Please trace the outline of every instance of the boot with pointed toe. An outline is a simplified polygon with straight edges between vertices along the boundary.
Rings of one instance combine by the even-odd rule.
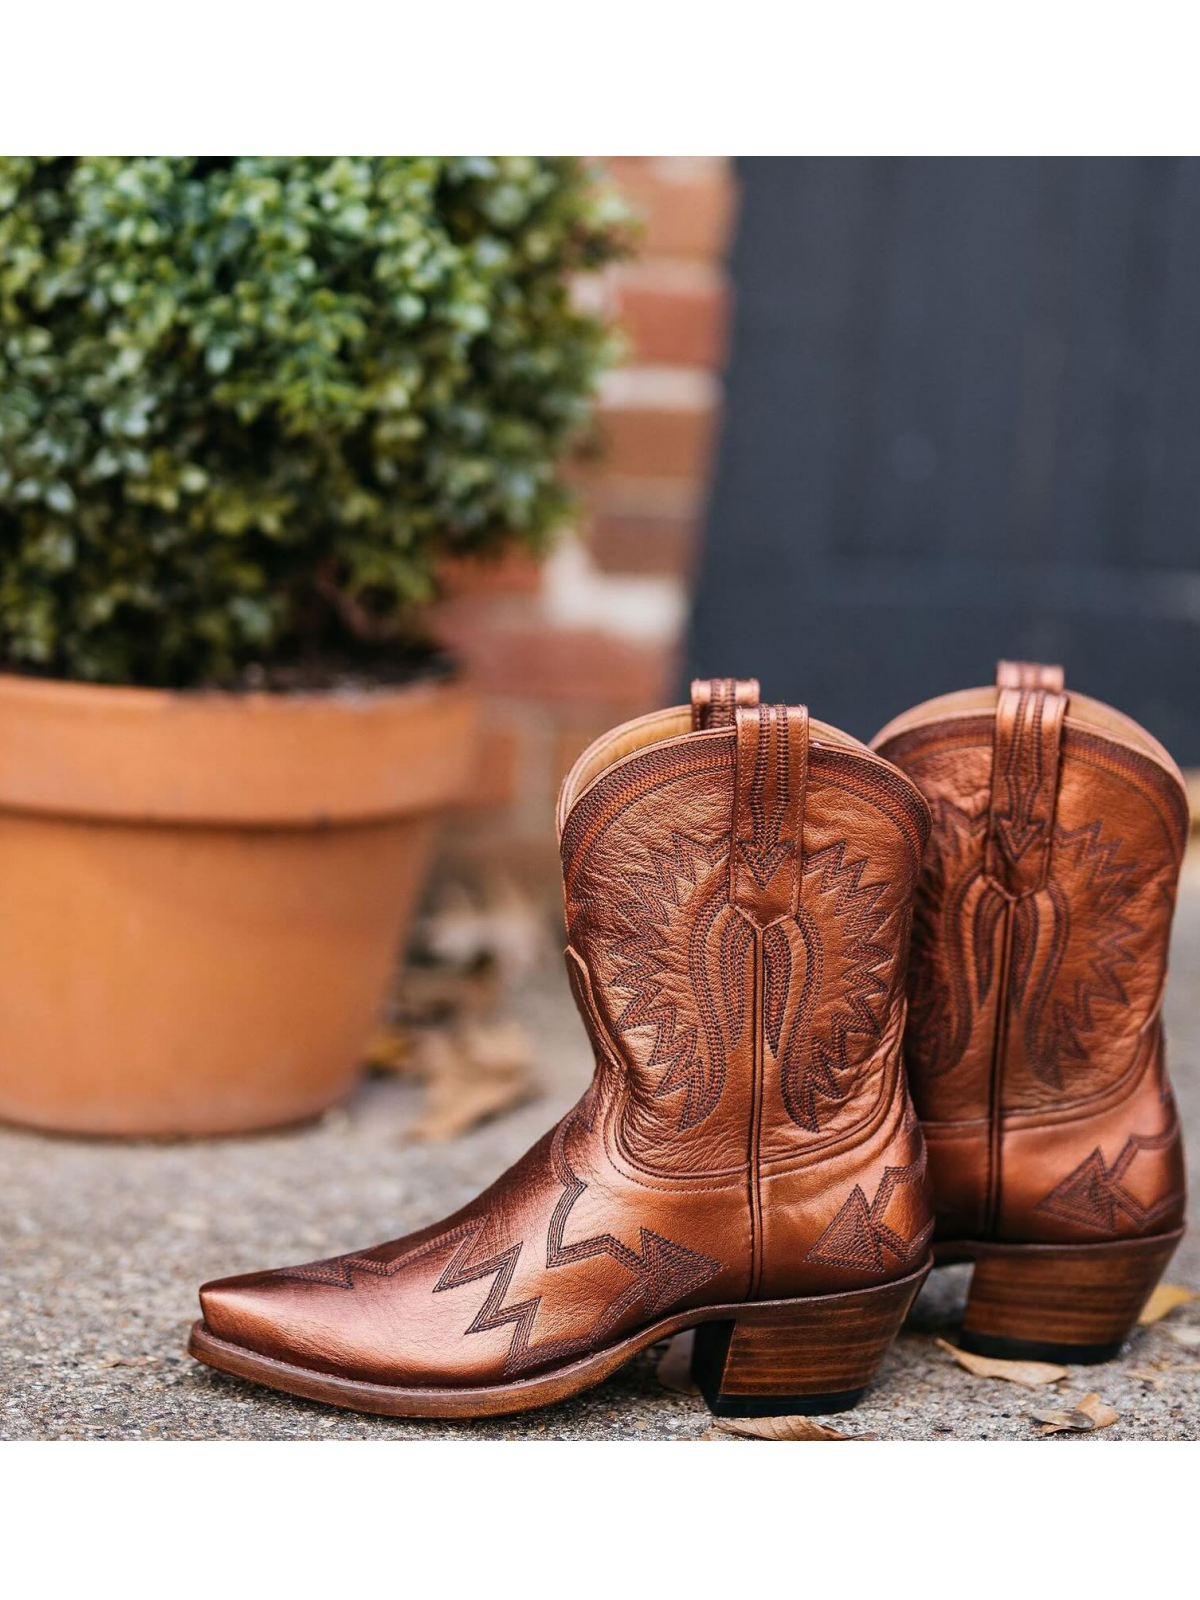
[[[761,1415],[844,1409],[872,1378],[929,1267],[933,1221],[923,1144],[899,1062],[911,901],[928,828],[928,810],[914,784],[876,754],[794,706],[760,706],[753,681],[715,680],[695,684],[691,705],[646,716],[597,740],[566,777],[559,803],[569,981],[596,1055],[595,1077],[579,1105],[478,1199],[443,1222],[391,1243],[325,1261],[206,1284],[190,1350],[210,1365],[284,1390],[357,1409],[407,1416],[472,1417],[517,1411],[579,1393],[667,1334],[695,1326],[693,1374],[716,1413]]]
[[[1181,1237],[1185,1177],[1179,1125],[1165,1070],[1161,1019],[1170,927],[1188,820],[1184,780],[1166,751],[1134,721],[1090,698],[1065,691],[1061,668],[1002,661],[994,687],[949,694],[908,711],[881,731],[873,745],[914,779],[932,808],[933,830],[916,902],[905,1052],[912,1093],[925,1130],[935,1193],[938,1260],[975,1260],[961,1342],[978,1353],[1077,1362],[1108,1360],[1117,1353]]]

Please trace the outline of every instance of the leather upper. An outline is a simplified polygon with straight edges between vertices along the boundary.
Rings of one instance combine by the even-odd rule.
[[[1046,1242],[1119,1238],[1171,1229],[1183,1218],[1184,1182],[1178,1124],[1164,1065],[1160,1014],[1172,913],[1187,828],[1186,798],[1178,771],[1151,736],[1111,709],[1065,691],[1061,669],[1001,662],[995,689],[950,696],[905,714],[876,737],[877,748],[914,778],[930,805],[934,824],[916,900],[906,1055],[912,1091],[929,1143],[941,1237]]]
[[[216,1336],[313,1369],[400,1386],[496,1383],[564,1362],[681,1307],[868,1287],[907,1275],[924,1256],[934,1222],[922,1138],[904,1084],[900,1055],[912,897],[930,821],[925,803],[909,779],[855,741],[811,721],[804,707],[758,705],[757,684],[721,679],[695,685],[691,706],[641,720],[597,741],[567,778],[560,810],[568,976],[596,1055],[596,1075],[581,1102],[515,1166],[464,1210],[414,1235],[334,1260],[210,1283],[200,1292],[207,1326]]]

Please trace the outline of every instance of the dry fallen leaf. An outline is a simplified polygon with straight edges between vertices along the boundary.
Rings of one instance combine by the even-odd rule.
[[[691,1360],[695,1337],[695,1330],[687,1330],[671,1338],[664,1353],[657,1362],[655,1375],[659,1383],[664,1387],[680,1393],[696,1395],[701,1391],[691,1376]]]
[[[418,1070],[426,1083],[426,1106],[423,1116],[409,1129],[412,1138],[430,1141],[450,1139],[522,1102],[533,1092],[534,1083],[528,1066],[531,1052],[527,1034],[521,1024],[510,1020],[490,1024],[472,1023],[450,1031],[428,1031],[418,1045]]]
[[[935,1342],[954,1357],[961,1367],[978,1377],[1000,1379],[1031,1388],[1036,1388],[1056,1382],[1068,1375],[1065,1367],[1045,1362],[1025,1360],[1008,1360],[977,1355],[954,1346],[944,1339],[938,1338]]]
[[[166,1219],[173,1226],[195,1232],[202,1232],[208,1229],[208,1218],[192,1213],[174,1211],[167,1214]]]
[[[1149,1325],[1158,1321],[1179,1305],[1187,1303],[1197,1298],[1196,1292],[1180,1285],[1160,1283],[1154,1290],[1147,1301],[1138,1319],[1139,1325]]]
[[[1171,1327],[1165,1330],[1175,1342],[1187,1348],[1200,1348],[1200,1327],[1194,1326],[1181,1326],[1177,1327]]]
[[[1151,1385],[1157,1392],[1176,1375],[1200,1371],[1200,1363],[1193,1362],[1175,1363],[1164,1360],[1159,1360],[1140,1367],[1128,1367],[1124,1369],[1126,1375]]]
[[[462,967],[473,963],[488,953],[488,937],[486,917],[475,894],[463,882],[443,881],[437,885],[434,899],[417,921],[413,936],[413,944],[441,967]]]
[[[378,1031],[368,1042],[363,1051],[362,1066],[369,1070],[382,1073],[398,1073],[411,1070],[413,1065],[413,1050],[411,1036],[405,1030],[398,1028],[386,1028]]]
[[[480,886],[488,922],[487,946],[492,957],[506,977],[522,976],[535,970],[544,959],[547,947],[547,925],[535,902],[503,871],[493,871]]]
[[[1094,1392],[1090,1392],[1072,1406],[1068,1405],[1060,1410],[1032,1412],[1032,1419],[1042,1424],[1041,1433],[1045,1435],[1067,1431],[1089,1432],[1105,1428],[1118,1420],[1118,1412],[1105,1402]]]
[[[1200,1371],[1200,1363],[1190,1362],[1173,1364],[1168,1362],[1157,1362],[1148,1367],[1125,1369],[1127,1375],[1149,1384],[1158,1392],[1172,1379],[1177,1375]]]
[[[495,1011],[502,1001],[502,987],[499,970],[495,963],[486,958],[469,967],[460,968],[410,961],[400,978],[395,999],[395,1015],[403,1027],[418,1027],[424,1025],[447,1025],[464,1017],[484,1015]]]
[[[467,880],[445,880],[437,885],[436,898],[419,918],[385,1025],[366,1046],[363,1064],[379,1072],[410,1074],[423,1080],[425,1092],[422,1114],[410,1129],[411,1138],[446,1141],[519,1104],[534,1091],[531,1042],[525,1028],[504,1014],[506,982],[539,965],[547,938],[541,908],[503,873],[471,874]]]
[[[1126,1375],[1149,1385],[1157,1392],[1161,1391],[1169,1376],[1169,1369],[1161,1368],[1148,1368],[1129,1367],[1124,1369]]]
[[[851,1442],[855,1440],[806,1416],[787,1416],[759,1418],[723,1418],[716,1421],[706,1438],[719,1434],[770,1442],[812,1441]]]
[[[423,914],[414,933],[414,945],[442,967],[473,968],[485,963],[497,968],[508,978],[519,977],[535,969],[544,955],[547,930],[537,904],[504,872],[493,872],[470,883],[442,883],[435,901]]]

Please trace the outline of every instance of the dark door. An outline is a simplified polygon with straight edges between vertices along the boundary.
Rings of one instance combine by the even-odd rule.
[[[733,256],[736,311],[726,410],[688,655],[690,673],[759,675],[770,698],[808,701],[815,714],[863,737],[916,699],[990,680],[998,655],[1063,660],[1068,681],[1141,719],[1185,764],[1200,765],[1200,168],[1195,159],[748,159],[741,162],[742,210]]]

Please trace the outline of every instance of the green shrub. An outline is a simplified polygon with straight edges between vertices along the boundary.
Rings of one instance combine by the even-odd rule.
[[[187,686],[235,683],[346,649],[351,636],[389,640],[400,655],[411,649],[446,557],[495,553],[516,539],[540,548],[568,505],[556,462],[582,424],[611,346],[605,324],[571,305],[570,279],[620,254],[626,229],[618,203],[572,158],[0,158],[0,663],[12,670],[105,682]]]

